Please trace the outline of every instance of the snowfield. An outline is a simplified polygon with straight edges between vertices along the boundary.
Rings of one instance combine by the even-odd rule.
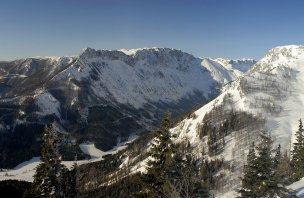
[[[30,160],[22,163],[18,165],[13,169],[2,169],[0,172],[0,180],[22,180],[26,181],[31,182],[33,181],[33,177],[35,173],[36,169],[40,162],[40,158],[39,157],[35,157]],[[86,154],[90,155],[91,158],[86,160],[81,160],[77,161],[77,164],[80,165],[84,164],[98,161],[103,160],[103,156],[110,154],[114,154],[128,146],[126,145],[136,139],[136,136],[133,136],[129,141],[120,143],[115,147],[112,149],[108,151],[102,151],[96,148],[94,144],[89,142],[80,144],[80,149]],[[74,163],[74,161],[62,161],[62,165],[63,163],[67,168],[71,169]]]

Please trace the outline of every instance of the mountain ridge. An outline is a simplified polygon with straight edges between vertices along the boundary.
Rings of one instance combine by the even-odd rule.
[[[240,186],[240,179],[238,178],[242,173],[243,166],[246,160],[246,156],[250,145],[253,141],[259,143],[259,132],[267,129],[275,140],[275,146],[280,144],[284,153],[284,149],[289,153],[295,140],[294,134],[298,126],[298,120],[302,118],[304,95],[303,83],[304,79],[304,53],[303,46],[292,46],[282,46],[271,49],[268,53],[241,77],[223,87],[222,92],[219,96],[193,113],[193,116],[184,120],[171,130],[178,135],[177,141],[181,141],[185,139],[189,140],[192,146],[196,148],[196,156],[204,157],[200,154],[208,149],[207,139],[201,139],[200,134],[201,127],[206,123],[207,114],[216,116],[232,110],[240,113],[244,112],[248,115],[252,115],[258,119],[262,119],[262,124],[257,127],[249,123],[243,129],[233,131],[224,138],[226,143],[222,149],[224,151],[211,157],[212,158],[222,158],[234,167],[233,172],[225,171],[224,180],[232,186],[223,186],[224,190],[217,192],[217,197],[237,196],[233,189]],[[225,118],[215,123],[220,126]],[[210,158],[210,156],[206,154],[205,158]]]
[[[3,134],[10,134],[0,144],[1,148],[7,152],[2,153],[4,161],[13,149],[9,145],[21,131],[32,131],[27,141],[25,148],[32,144],[39,145],[39,130],[46,124],[54,120],[60,124],[64,134],[68,134],[65,140],[68,147],[72,147],[75,142],[89,141],[96,142],[97,148],[104,150],[110,149],[122,140],[126,139],[132,134],[140,133],[151,129],[159,120],[164,111],[171,110],[174,116],[178,116],[203,104],[219,94],[222,85],[202,63],[202,60],[182,51],[168,48],[159,48],[136,50],[133,56],[128,55],[118,50],[97,50],[90,48],[85,48],[78,56],[64,57],[40,57],[23,59],[0,63],[0,105],[4,108],[0,108],[1,118],[1,129]],[[34,155],[38,152],[33,148]]]

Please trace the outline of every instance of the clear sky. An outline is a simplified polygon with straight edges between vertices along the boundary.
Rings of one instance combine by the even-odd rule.
[[[82,48],[91,47],[98,49],[110,49],[152,47],[167,47],[180,49],[200,57],[249,58],[261,58],[270,48],[281,45],[294,44],[304,44],[304,0],[299,0],[0,0],[0,60],[11,60],[16,58],[51,55],[72,55],[79,54]]]

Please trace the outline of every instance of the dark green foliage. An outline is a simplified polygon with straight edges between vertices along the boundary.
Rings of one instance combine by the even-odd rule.
[[[67,189],[65,191],[69,195],[66,197],[76,198],[78,195],[78,166],[75,160],[75,163],[74,163],[71,171],[69,171],[68,179],[69,180],[65,179],[65,183],[69,184],[68,185]]]
[[[273,159],[273,163],[274,169],[277,169],[279,165],[282,160],[281,147],[280,143],[275,151],[275,155]]]
[[[293,174],[292,175],[293,181],[297,181],[303,177],[304,177],[304,138],[303,133],[304,131],[303,126],[301,118],[299,121],[299,127],[297,132],[296,133],[296,141],[294,144],[294,145],[292,153],[292,158],[291,162],[292,170]]]
[[[144,180],[147,186],[148,193],[154,196],[164,196],[164,194],[168,193],[170,189],[170,185],[168,179],[171,175],[172,168],[173,162],[172,135],[169,130],[171,126],[170,120],[170,116],[167,112],[162,120],[160,128],[156,131],[154,140],[153,140],[151,149],[149,155],[154,159],[150,159],[147,163],[147,173]]]
[[[279,183],[283,185],[287,185],[291,183],[292,179],[292,173],[290,159],[288,155],[287,150],[280,158],[280,160],[278,164],[277,169],[275,176],[277,181],[279,181]]]
[[[3,180],[5,181],[0,181],[0,194],[2,198],[21,198],[25,192],[29,189],[31,183],[30,182],[14,180]]]
[[[209,195],[208,189],[205,184],[201,175],[201,173],[197,165],[199,160],[192,156],[192,149],[187,141],[177,145],[173,145],[172,140],[173,136],[169,131],[171,124],[169,114],[166,114],[162,122],[160,127],[156,132],[151,149],[149,153],[152,158],[147,163],[147,173],[142,177],[145,184],[145,187],[139,195],[151,197],[208,197]]]
[[[257,174],[256,181],[256,187],[258,187],[254,190],[257,192],[258,197],[266,197],[268,196],[273,197],[275,193],[277,190],[278,181],[275,181],[273,176],[275,171],[274,168],[272,156],[272,144],[273,142],[269,134],[265,131],[263,131],[260,136],[262,140],[261,139],[261,143],[256,147],[258,156],[255,162]]]
[[[61,186],[61,192],[60,197],[71,198],[76,198],[78,195],[78,185],[77,187],[78,179],[78,167],[76,161],[73,165],[72,170],[69,171],[66,169],[63,170],[63,175],[60,186]]]
[[[203,182],[202,185],[206,189],[217,189],[220,187],[219,185],[221,181],[221,175],[217,176],[215,176],[218,172],[219,171],[226,167],[225,161],[223,159],[219,159],[209,160],[206,159],[201,162],[200,170],[200,174],[199,176]]]
[[[39,138],[43,129],[43,125],[37,124],[31,123],[33,124],[20,124],[16,126],[13,132],[9,131],[0,133],[1,137],[0,138],[0,168],[14,168],[18,164],[31,159],[34,156],[38,156],[41,142]]]
[[[202,176],[198,165],[200,161],[200,159],[195,158],[192,153],[193,153],[193,148],[191,148],[189,142],[186,141],[176,145],[174,147],[175,154],[173,158],[173,163],[170,177],[168,179],[170,186],[170,193],[172,198],[172,194],[176,195],[176,197],[209,197],[209,191],[207,186],[204,181]],[[167,193],[167,197],[171,197],[168,195]]]
[[[250,148],[247,157],[247,163],[244,167],[244,175],[242,181],[242,189],[238,192],[241,193],[241,197],[246,197],[251,198],[256,197],[255,192],[254,192],[257,186],[257,181],[256,183],[257,175],[257,169],[256,164],[257,156],[256,156],[254,143],[253,142]]]
[[[35,197],[43,196],[44,197],[58,197],[62,196],[63,192],[62,186],[63,182],[64,184],[62,175],[67,171],[65,167],[61,164],[61,158],[59,152],[59,140],[57,136],[56,125],[54,123],[49,127],[45,127],[42,139],[43,139],[43,143],[41,149],[41,162],[38,166],[35,173],[34,177],[34,181],[32,185],[31,192]]]
[[[272,144],[273,142],[270,136],[266,131],[262,131],[260,135],[261,140],[260,144],[255,148],[253,143],[249,150],[247,158],[247,163],[244,167],[244,175],[242,179],[242,186],[239,192],[241,194],[240,197],[245,198],[273,197],[284,197],[287,191],[283,186],[281,181],[279,180],[281,176],[279,172],[279,167],[282,168],[283,167],[283,163],[281,155],[280,144],[276,150],[273,158]]]

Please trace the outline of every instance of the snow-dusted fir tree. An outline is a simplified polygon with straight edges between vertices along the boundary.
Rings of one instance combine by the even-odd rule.
[[[281,167],[282,159],[281,161],[281,156],[280,145],[275,151],[275,155],[273,155],[273,151],[272,147],[273,141],[270,135],[266,131],[262,131],[260,135],[261,141],[257,147],[251,146],[247,159],[247,163],[244,168],[244,176],[242,180],[242,185],[239,191],[240,195],[239,197],[244,198],[276,197],[284,197],[287,190],[281,185],[281,181],[279,181],[278,168]]]
[[[273,163],[274,169],[277,169],[279,165],[282,160],[281,147],[280,143],[275,151],[275,155],[273,159]]]
[[[34,181],[32,185],[32,196],[41,197],[53,198],[58,197],[63,197],[64,193],[62,187],[63,179],[62,175],[65,170],[64,166],[61,163],[61,157],[59,153],[59,140],[58,138],[55,124],[54,123],[49,127],[45,125],[44,131],[42,136],[43,142],[41,148],[41,162],[38,166],[35,173],[34,177]]]
[[[273,141],[268,133],[269,132],[263,131],[260,135],[261,139],[261,143],[257,146],[257,153],[258,155],[256,161],[257,175],[257,179],[256,181],[258,185],[256,190],[258,197],[271,197],[275,195],[274,193],[275,193],[277,186],[277,182],[274,178],[274,173],[275,173],[273,160],[272,155],[272,147]]]
[[[241,198],[245,198],[256,197],[255,195],[255,191],[257,184],[257,168],[256,163],[257,155],[256,157],[255,146],[253,142],[250,148],[247,157],[247,162],[245,166],[244,167],[244,175],[242,179],[242,187],[239,191],[240,195],[239,197]]]
[[[292,177],[294,181],[296,181],[304,177],[304,136],[303,132],[304,132],[302,121],[300,118],[299,123],[299,127],[296,133],[296,142],[294,143],[294,147],[293,147],[291,164],[292,166],[292,173],[293,171]]]
[[[152,144],[152,147],[149,153],[152,158],[147,163],[148,167],[147,168],[147,173],[145,177],[145,182],[148,187],[149,195],[159,197],[161,197],[169,191],[169,182],[168,180],[170,175],[173,158],[172,139],[172,135],[169,130],[171,126],[170,118],[170,114],[166,113],[161,123],[160,128],[156,132],[156,134]]]

